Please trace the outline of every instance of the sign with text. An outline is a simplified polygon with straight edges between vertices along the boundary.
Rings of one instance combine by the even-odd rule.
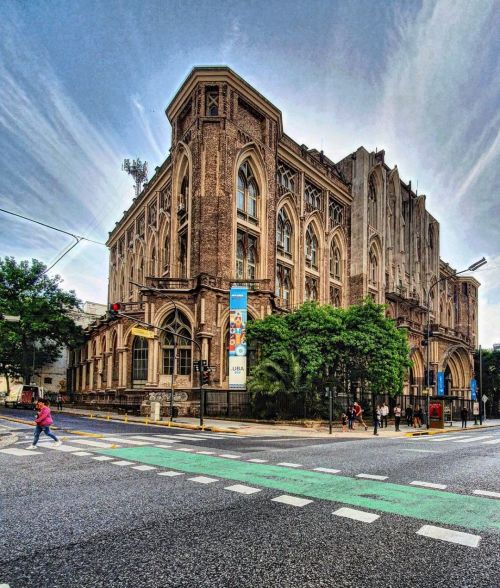
[[[246,287],[233,286],[230,290],[229,354],[229,388],[235,390],[246,390],[247,368],[247,343],[246,339],[247,305],[248,293]]]
[[[473,416],[479,416],[480,412],[479,406],[479,402],[473,402]]]
[[[472,401],[476,401],[477,399],[477,382],[474,378],[470,380],[471,399]]]
[[[437,396],[444,396],[445,394],[445,376],[444,372],[437,372]]]
[[[151,339],[155,338],[155,336],[154,332],[149,330],[137,327],[133,327],[131,331],[132,334],[139,337],[147,338]]]

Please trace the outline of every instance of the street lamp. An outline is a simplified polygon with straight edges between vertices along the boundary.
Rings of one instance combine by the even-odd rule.
[[[430,352],[429,348],[430,330],[430,295],[432,290],[441,282],[446,281],[450,277],[454,277],[463,273],[475,271],[487,263],[485,256],[483,258],[475,262],[465,269],[454,273],[453,276],[446,276],[439,279],[432,285],[430,287],[427,294],[427,312],[426,343],[426,372],[425,376],[427,393],[427,408],[426,413],[427,429],[430,429],[429,414],[429,400],[430,377]]]

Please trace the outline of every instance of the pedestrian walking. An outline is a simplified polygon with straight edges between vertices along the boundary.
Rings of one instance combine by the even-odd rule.
[[[348,424],[348,428],[351,432],[352,431],[354,427],[354,422],[356,417],[354,409],[355,408],[351,405],[350,404],[347,410]]]
[[[373,420],[374,430],[373,434],[377,436],[379,435],[378,430],[379,427],[381,427],[382,419],[383,418],[382,411],[382,407],[379,403],[376,407]]]
[[[412,426],[413,418],[413,409],[412,405],[408,405],[405,410],[405,416],[406,418],[407,426],[410,427]]]
[[[354,402],[353,407],[354,407],[355,415],[355,420],[362,424],[367,432],[368,428],[366,424],[363,419],[362,414],[364,412],[361,406],[360,406],[358,402]]]
[[[60,413],[63,409],[63,398],[61,393],[58,393],[57,398],[57,408]]]
[[[341,416],[342,432],[344,433],[346,432],[347,422],[348,419],[346,414],[344,413],[343,412]]]
[[[389,408],[385,402],[381,405],[380,409],[381,411],[381,428],[383,428],[385,423],[385,425],[386,429],[388,426],[388,422]]]
[[[467,428],[468,410],[465,406],[464,406],[461,411],[462,428]]]
[[[398,432],[400,431],[401,411],[401,408],[399,404],[399,403],[395,406],[394,410],[395,424],[395,431]]]
[[[37,445],[40,435],[44,431],[45,435],[53,439],[57,447],[63,443],[50,431],[50,426],[53,422],[47,400],[38,400],[36,404],[36,409],[38,413],[37,417],[35,420],[35,431],[32,445],[27,449],[35,449]]]

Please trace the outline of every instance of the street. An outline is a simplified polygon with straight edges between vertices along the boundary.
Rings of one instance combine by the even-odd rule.
[[[55,414],[56,424],[62,428],[63,445],[56,449],[42,434],[39,450],[27,451],[33,428],[1,418],[1,414],[30,419],[30,412],[0,409],[0,432],[14,432],[17,440],[0,446],[0,478],[2,509],[2,535],[0,541],[0,582],[13,588],[44,587],[62,588],[71,587],[312,587],[323,586],[366,587],[461,586],[486,588],[499,586],[498,554],[500,547],[500,427],[424,437],[359,440],[246,436],[93,420]]]

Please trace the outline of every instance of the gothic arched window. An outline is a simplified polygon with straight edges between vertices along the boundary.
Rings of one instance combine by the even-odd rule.
[[[240,167],[238,172],[237,187],[237,211],[239,216],[258,225],[258,209],[259,189],[251,167],[249,162],[245,161]]]
[[[190,341],[184,338],[176,337],[177,359],[177,363],[175,373],[178,375],[191,375],[191,369],[192,346]],[[167,316],[162,326],[170,331],[172,331],[177,335],[181,335],[188,338],[192,337],[191,327],[188,319],[183,313],[174,311]],[[163,355],[163,374],[172,375],[174,363],[174,334],[170,332],[165,332],[162,343]]]
[[[283,207],[278,214],[277,229],[277,246],[278,250],[287,257],[291,257],[292,253],[292,226],[286,210]]]
[[[341,280],[342,274],[342,258],[340,249],[338,245],[335,241],[332,241],[330,249],[330,276],[337,280]]]
[[[254,280],[257,276],[258,253],[257,244],[257,237],[238,229],[237,234],[236,257],[236,278]]]
[[[369,179],[368,196],[368,223],[373,227],[377,227],[377,197],[375,184],[373,176]]]
[[[306,266],[316,269],[318,268],[318,240],[315,233],[313,228],[310,224],[306,232],[306,252],[305,254]]]
[[[378,275],[379,269],[379,265],[377,256],[374,250],[372,248],[369,253],[369,272],[368,281],[371,286],[378,287],[379,283],[379,279]]]

